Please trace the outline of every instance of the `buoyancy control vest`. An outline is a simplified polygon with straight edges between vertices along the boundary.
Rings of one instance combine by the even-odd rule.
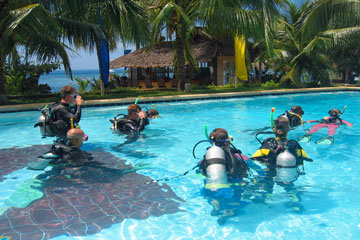
[[[56,104],[55,104],[51,107],[45,106],[45,107],[41,109],[41,115],[38,120],[38,123],[35,124],[34,127],[40,127],[40,131],[42,138],[49,137],[53,137],[57,136],[66,135],[67,130],[71,129],[69,123],[66,123],[62,120],[58,120],[57,121],[55,112],[61,108],[65,108],[66,107],[59,103]]]
[[[299,126],[302,124],[302,120],[300,116],[297,114],[290,111],[284,111],[286,112],[278,117],[285,117],[289,120],[289,124],[291,128]]]
[[[326,119],[322,119],[322,122],[324,122],[328,124],[334,124],[339,125],[343,124],[342,119],[338,117],[329,117],[331,118],[324,120]]]
[[[112,122],[111,130],[115,131],[115,132],[119,131],[126,134],[134,132],[134,130],[138,128],[139,125],[138,122],[130,119],[125,115],[121,118],[117,118],[115,117],[112,119],[110,119],[111,124]]]

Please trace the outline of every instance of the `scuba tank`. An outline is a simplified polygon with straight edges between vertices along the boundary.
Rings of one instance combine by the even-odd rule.
[[[49,136],[51,137],[55,135],[52,134],[51,128],[49,124],[49,116],[48,111],[49,113],[49,109],[46,105],[45,107],[41,109],[41,116],[39,117],[38,122],[34,127],[35,127],[39,126],[40,130],[40,131],[42,138],[45,138]]]
[[[289,151],[286,147],[285,150],[278,155],[276,159],[276,173],[275,182],[280,182],[284,183],[293,182],[297,180],[298,176],[298,171],[296,161],[296,157],[291,153]]]
[[[207,162],[206,173],[207,178],[206,181],[206,188],[215,188],[213,189],[228,187],[227,175],[227,171],[225,163],[226,163],[226,156],[224,150],[220,147],[214,145],[207,150],[205,157],[205,161]]]

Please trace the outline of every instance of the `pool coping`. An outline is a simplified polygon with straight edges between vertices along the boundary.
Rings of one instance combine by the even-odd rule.
[[[282,95],[302,93],[328,92],[351,91],[360,91],[360,87],[355,87],[343,86],[341,87],[310,88],[295,89],[275,90],[249,91],[245,92],[214,93],[206,94],[176,95],[178,96],[166,96],[148,97],[144,97],[140,98],[138,102],[139,104],[150,103],[173,102],[183,101],[200,100],[216,99],[239,98],[258,96],[277,95]],[[91,107],[98,107],[121,106],[128,105],[135,102],[135,98],[133,97],[129,98],[110,99],[94,100],[85,100],[82,105],[84,108]],[[55,102],[49,102],[47,103],[21,104],[15,105],[6,105],[0,106],[0,113],[22,112],[27,111],[37,111],[43,107],[48,104],[52,104]]]

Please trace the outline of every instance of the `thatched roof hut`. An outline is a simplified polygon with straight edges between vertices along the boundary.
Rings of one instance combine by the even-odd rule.
[[[154,45],[153,47],[142,48],[123,56],[111,61],[110,66],[112,68],[133,67],[138,68],[144,68],[153,67],[151,68],[173,66],[174,62],[175,49],[172,44],[175,44],[172,42],[165,42],[163,43]],[[196,42],[193,46],[193,52],[197,61],[200,62],[210,62],[217,56],[234,56],[234,45],[225,46],[221,45],[217,40],[201,40]]]

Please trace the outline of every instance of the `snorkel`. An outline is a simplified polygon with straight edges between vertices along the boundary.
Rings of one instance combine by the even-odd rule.
[[[135,104],[139,103],[138,102],[138,98],[137,97],[134,103]]]
[[[341,111],[341,115],[344,113],[347,107],[346,105],[345,105],[342,112]]]
[[[273,129],[274,127],[274,122],[273,118],[275,109],[274,106],[271,110],[271,125]]]
[[[208,127],[206,123],[204,127],[205,132],[205,136],[208,141],[210,139],[208,133]]]

